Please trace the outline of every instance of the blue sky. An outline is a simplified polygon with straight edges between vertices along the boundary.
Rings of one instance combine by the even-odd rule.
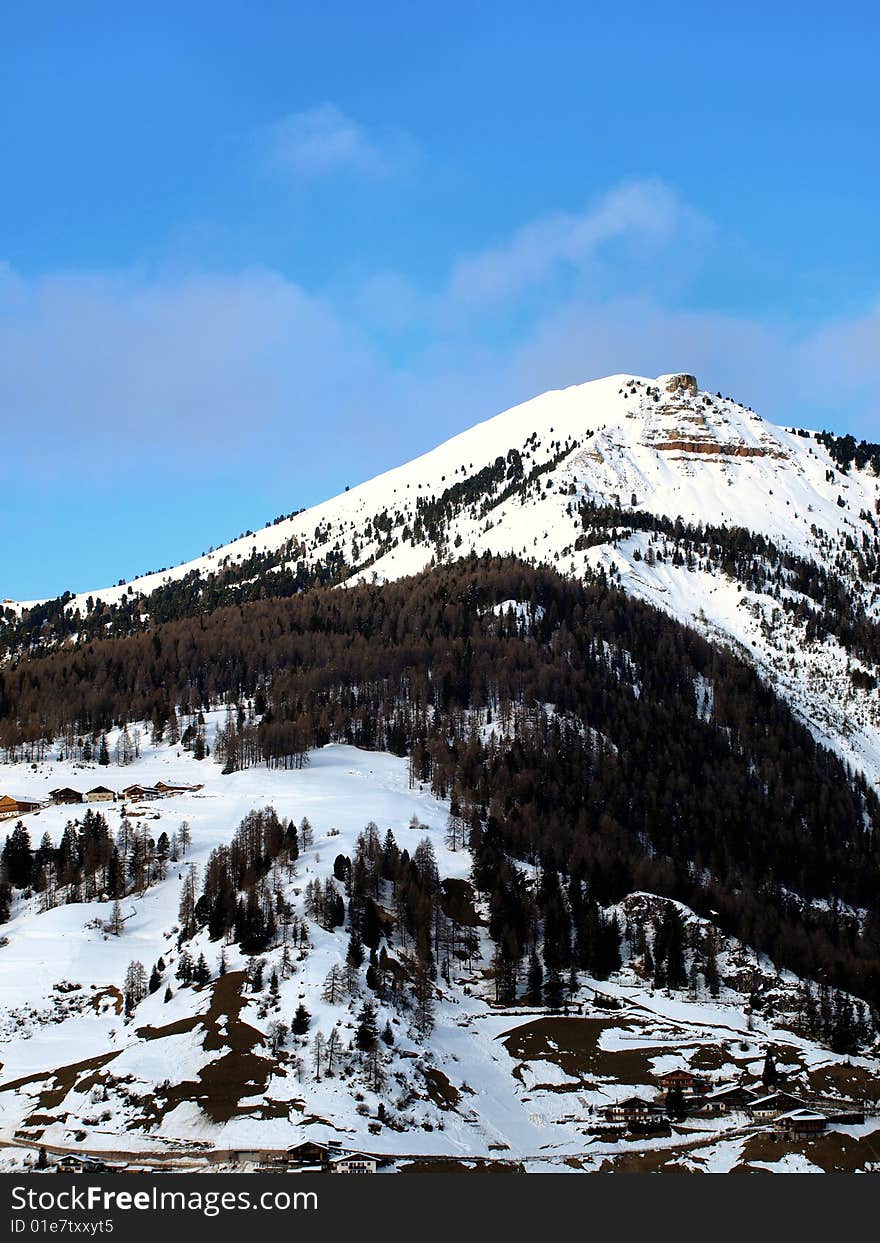
[[[315,4],[279,3],[27,4],[9,0],[0,9],[0,517],[0,597],[22,598],[92,587],[175,562],[408,458],[477,420],[543,390],[621,370],[650,374],[684,368],[778,420],[817,424],[880,439],[880,326],[876,58],[880,25],[876,5],[650,3]]]

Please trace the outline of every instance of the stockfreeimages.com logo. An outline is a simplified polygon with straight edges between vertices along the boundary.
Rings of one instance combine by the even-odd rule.
[[[13,1212],[46,1213],[178,1212],[197,1213],[208,1218],[218,1216],[222,1213],[251,1210],[274,1211],[317,1211],[318,1201],[316,1192],[267,1191],[253,1196],[249,1191],[165,1191],[157,1187],[139,1191],[117,1191],[94,1185],[83,1187],[69,1186],[56,1191],[17,1186],[12,1188],[11,1199]],[[95,1233],[112,1231],[112,1222],[71,1223],[70,1232]],[[22,1217],[12,1221],[12,1233],[35,1232],[32,1224]],[[80,1230],[74,1231],[74,1225],[80,1225]]]

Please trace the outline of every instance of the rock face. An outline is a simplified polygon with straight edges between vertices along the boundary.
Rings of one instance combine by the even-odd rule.
[[[764,447],[733,443],[727,444],[705,439],[670,439],[663,441],[654,441],[652,447],[659,452],[678,452],[682,454],[719,455],[727,457],[768,457],[768,452]],[[787,456],[779,452],[771,455],[781,459]]]
[[[695,376],[687,373],[680,373],[661,377],[666,392],[671,394],[686,393],[693,397],[697,397],[698,391],[697,380]]]

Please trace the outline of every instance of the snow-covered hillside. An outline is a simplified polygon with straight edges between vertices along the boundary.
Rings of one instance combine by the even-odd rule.
[[[224,775],[212,761],[198,763],[176,746],[161,743],[125,769],[47,762],[28,773],[27,788],[36,799],[63,785],[200,782],[197,791],[127,808],[145,817],[151,837],[190,825],[191,845],[164,879],[123,900],[119,935],[109,930],[111,903],[77,902],[42,911],[41,895],[18,899],[0,946],[0,1144],[8,1145],[1,1163],[15,1166],[34,1145],[104,1154],[117,1161],[233,1159],[229,1153],[281,1152],[305,1138],[383,1155],[394,1161],[505,1160],[532,1170],[626,1168],[635,1160],[693,1169],[746,1167],[827,1168],[869,1164],[879,1117],[835,1124],[819,1145],[778,1141],[743,1110],[694,1117],[641,1138],[611,1134],[600,1121],[601,1110],[636,1093],[654,1099],[662,1072],[684,1065],[706,1075],[712,1087],[747,1081],[759,1087],[764,1055],[771,1045],[789,1091],[808,1099],[863,1109],[880,1094],[875,1057],[837,1057],[792,1030],[797,982],[731,941],[720,947],[720,994],[711,997],[704,983],[677,995],[648,985],[627,948],[623,969],[602,983],[581,972],[564,1014],[526,1007],[495,1007],[484,912],[479,910],[477,954],[436,979],[435,1025],[427,1043],[413,1028],[411,1008],[378,999],[378,1027],[389,1023],[393,1043],[382,1045],[382,1089],[352,1045],[359,1008],[372,994],[360,970],[341,996],[328,1002],[326,980],[344,964],[348,937],[304,915],[308,881],[330,876],[337,854],[353,855],[356,839],[370,820],[409,851],[430,840],[442,877],[465,881],[471,856],[446,844],[448,805],[409,783],[406,761],[341,745],[317,750],[304,770],[255,769]],[[252,988],[241,951],[200,933],[187,949],[204,953],[212,979],[199,986],[179,984],[178,906],[189,867],[203,873],[211,848],[226,842],[245,813],[268,803],[285,819],[309,818],[315,836],[294,867],[272,876],[308,929],[306,943],[296,939],[286,973],[283,940],[263,955],[263,984]],[[125,1016],[121,994],[128,962],[155,963],[163,959],[161,985]],[[26,818],[34,840],[46,832],[56,845],[77,807],[50,807]],[[615,910],[622,925],[645,928],[654,898],[634,893]],[[300,1002],[312,1016],[307,1033],[272,1047],[273,1023],[289,1023]],[[335,1070],[316,1064],[316,1033],[338,1040]],[[115,836],[121,827],[121,804],[100,804]],[[704,930],[690,913],[682,911],[698,939]],[[0,767],[0,784],[22,771]],[[273,970],[280,976],[276,995],[269,985]]]
[[[418,501],[435,498],[516,450],[527,471],[548,466],[539,494],[493,510],[489,522],[475,520],[471,505],[461,504],[445,535],[451,550],[460,534],[463,548],[560,561],[561,568],[577,570],[579,558],[565,556],[574,530],[569,512],[570,496],[587,496],[632,507],[689,521],[734,525],[760,531],[810,557],[823,557],[826,543],[866,529],[860,511],[874,511],[880,482],[864,473],[840,477],[826,449],[811,437],[778,427],[730,399],[698,390],[694,377],[670,375],[652,379],[617,375],[539,396],[471,428],[424,455],[285,520],[172,569],[133,580],[129,586],[145,594],[194,570],[207,575],[254,552],[279,551],[292,542],[303,560],[316,561],[338,542],[346,555],[357,544],[353,568],[376,555],[370,570],[382,580],[423,570],[436,551],[434,545],[403,538],[403,531],[415,521]],[[83,609],[89,596],[111,604],[127,593],[129,584],[80,592],[69,607]],[[375,524],[375,517],[387,512],[400,539],[390,551]]]
[[[794,587],[782,592],[791,607],[782,610],[779,596],[752,588],[721,570],[717,561],[675,557],[676,537],[628,532],[626,519],[593,531],[582,506],[610,506],[626,515],[659,515],[693,525],[745,529],[772,540],[776,547],[839,577],[849,594],[848,604],[874,619],[878,613],[878,590],[859,558],[878,547],[877,510],[880,482],[871,468],[842,471],[815,435],[777,427],[733,400],[699,390],[694,377],[674,374],[653,379],[618,375],[539,396],[476,426],[421,457],[308,510],[172,570],[73,597],[67,609],[84,613],[90,598],[112,604],[142,592],[149,613],[149,593],[192,572],[208,578],[267,554],[270,574],[282,566],[312,568],[333,559],[338,581],[374,578],[381,582],[420,571],[434,561],[476,553],[514,554],[576,576],[603,568],[627,590],[746,655],[820,737],[876,782],[880,779],[880,727],[876,693],[860,659],[831,635],[810,639]]]
[[[601,981],[582,972],[568,982],[570,1012],[495,1004],[488,913],[468,884],[471,856],[446,844],[450,807],[410,781],[406,760],[335,744],[312,752],[306,768],[227,771],[176,744],[142,745],[144,754],[124,769],[62,760],[0,765],[0,792],[43,803],[54,788],[200,781],[202,788],[140,806],[132,818],[154,839],[189,824],[193,843],[143,893],[131,882],[115,917],[108,901],[49,902],[19,884],[0,944],[0,1139],[12,1164],[33,1144],[151,1158],[159,1152],[189,1159],[246,1150],[280,1150],[306,1137],[407,1160],[505,1160],[531,1168],[645,1168],[866,1168],[872,1161],[880,1066],[874,1054],[844,1058],[795,1033],[800,983],[732,940],[719,941],[720,990],[707,992],[702,947],[717,935],[687,910],[680,912],[692,938],[690,990],[659,991],[634,946],[665,900],[635,892],[601,916],[625,929],[622,969]],[[257,583],[287,569],[331,583],[388,582],[473,553],[515,556],[577,578],[599,575],[747,658],[815,733],[875,783],[880,782],[880,718],[872,624],[878,616],[879,480],[873,466],[843,468],[817,435],[776,427],[730,399],[700,391],[691,375],[617,376],[543,395],[471,429],[406,465],[183,566],[67,601],[73,634],[90,619],[90,639],[110,625],[94,602],[130,606],[117,633],[142,625],[167,586],[189,576],[202,585]],[[329,883],[337,856],[352,857],[370,820],[410,853],[430,841],[440,872],[470,915],[471,947],[431,984],[436,1023],[427,1042],[412,1017],[415,966],[390,938],[388,976],[406,982],[394,1004],[346,966],[347,938],[307,911],[310,882]],[[273,866],[270,891],[306,930],[283,965],[284,939],[263,953],[265,981],[254,988],[252,962],[201,926],[186,951],[204,955],[209,979],[179,983],[181,890],[192,865],[202,879],[212,850],[229,842],[246,813],[270,804],[286,823],[307,817],[315,830],[293,868]],[[633,1092],[655,1098],[661,1072],[682,1064],[706,1073],[714,1086],[755,1079],[772,1044],[791,1091],[825,1111],[868,1108],[867,1122],[843,1122],[814,1146],[777,1146],[746,1112],[696,1116],[636,1143],[599,1126],[601,1110]],[[377,998],[383,1081],[351,1048],[364,1001]],[[54,848],[81,807],[45,806],[25,817],[33,848],[45,831]],[[133,959],[162,981],[126,1015],[121,990]],[[534,602],[510,598],[494,608],[518,616],[524,632],[541,621]],[[307,1036],[275,1039],[301,1003],[311,1016]],[[700,718],[713,719],[713,685],[700,677],[693,686]],[[315,1066],[317,1033],[336,1050],[333,1075]],[[115,838],[123,824],[120,803],[98,804]],[[348,973],[344,996],[326,999],[333,968]],[[212,745],[222,714],[207,711],[206,741]],[[44,649],[53,643],[49,613],[37,626]],[[48,738],[39,755],[65,752]]]

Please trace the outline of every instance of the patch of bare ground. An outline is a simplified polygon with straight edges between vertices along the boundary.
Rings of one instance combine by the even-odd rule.
[[[860,1100],[880,1101],[880,1076],[862,1067],[840,1064],[832,1064],[811,1071],[808,1076],[810,1088],[818,1094]]]
[[[692,1070],[707,1071],[719,1070],[732,1065],[744,1070],[755,1060],[755,1054],[735,1056],[735,1051],[726,1049],[721,1044],[706,1044],[697,1047],[687,1061]]]
[[[775,1137],[771,1132],[760,1132],[752,1136],[745,1142],[740,1161],[740,1168],[752,1168],[750,1163],[758,1161],[770,1163],[779,1162],[785,1155],[793,1153],[803,1155],[806,1159],[826,1172],[852,1173],[864,1170],[869,1165],[880,1165],[880,1137],[876,1134],[858,1137],[852,1137],[841,1132],[830,1130],[824,1134],[813,1139],[793,1141]]]
[[[136,1035],[141,1039],[150,1041],[168,1038],[184,1034],[203,1025],[203,1016],[195,1015],[178,1020],[162,1026],[155,1026],[149,1025],[136,1029]]]
[[[239,1105],[235,1116],[248,1116],[260,1120],[287,1118],[294,1104],[289,1101],[267,1099],[254,1105]],[[302,1108],[301,1102],[298,1108]]]
[[[246,976],[244,972],[230,972],[211,984],[210,1001],[204,1014],[181,1020],[163,1027],[139,1029],[137,1035],[152,1040],[168,1038],[201,1028],[205,1031],[202,1046],[206,1051],[223,1051],[221,1056],[200,1069],[197,1080],[173,1084],[142,1101],[143,1116],[133,1125],[147,1129],[159,1124],[168,1113],[184,1102],[195,1102],[212,1122],[221,1123],[237,1116],[271,1117],[286,1116],[287,1104],[280,1102],[241,1103],[243,1098],[261,1096],[266,1090],[269,1078],[277,1070],[278,1060],[260,1055],[253,1050],[265,1043],[262,1033],[241,1019],[241,1011],[246,1003],[242,991]],[[284,1113],[277,1112],[284,1104]]]
[[[599,1172],[630,1173],[655,1173],[659,1172],[687,1174],[693,1172],[679,1161],[682,1152],[674,1149],[660,1149],[654,1148],[618,1154],[607,1157],[600,1166]]]
[[[110,985],[95,990],[89,998],[88,1003],[96,1014],[100,1013],[104,1003],[109,1001],[117,1015],[122,1015],[124,1007],[124,998],[121,990],[117,986]]]
[[[64,1123],[69,1115],[66,1113],[62,1113],[51,1115],[43,1115],[32,1112],[23,1123],[23,1127],[27,1129],[36,1128],[44,1128],[59,1122]]]
[[[38,1091],[36,1108],[46,1111],[56,1109],[72,1090],[82,1091],[87,1090],[96,1082],[96,1073],[119,1055],[119,1051],[113,1051],[97,1057],[62,1066],[50,1071],[42,1072],[14,1080],[0,1086],[0,1093],[20,1091],[38,1083],[47,1085]]]
[[[632,1049],[606,1050],[600,1047],[599,1040],[605,1030],[634,1030],[634,1025],[629,1020],[562,1017],[546,1017],[528,1023],[502,1034],[500,1038],[511,1056],[520,1063],[544,1060],[557,1064],[568,1077],[584,1080],[615,1080],[620,1083],[630,1085],[644,1084],[652,1080],[651,1059],[659,1052],[666,1052],[669,1048],[646,1045]]]
[[[446,1110],[452,1110],[456,1109],[461,1099],[460,1093],[450,1082],[446,1075],[435,1067],[424,1069],[423,1074],[430,1099],[440,1108]]]

